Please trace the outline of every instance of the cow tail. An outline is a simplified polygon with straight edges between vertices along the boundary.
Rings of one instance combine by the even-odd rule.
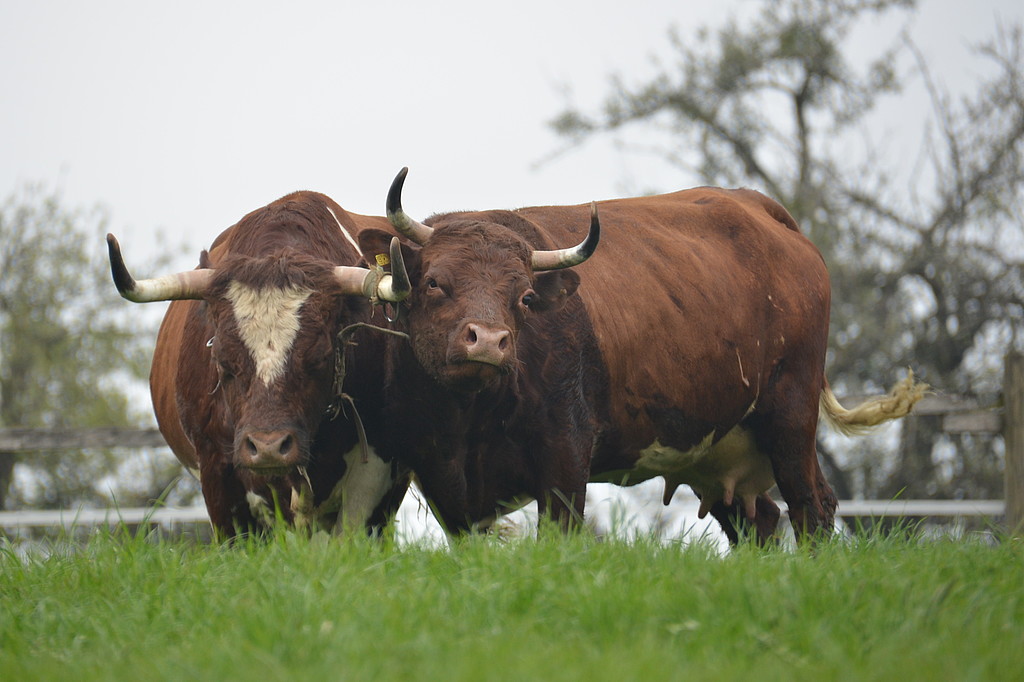
[[[840,404],[826,380],[819,400],[819,416],[835,430],[847,436],[862,435],[881,423],[906,416],[930,388],[927,384],[915,382],[913,372],[909,370],[907,376],[897,384],[888,395],[871,398],[855,407],[847,409]]]

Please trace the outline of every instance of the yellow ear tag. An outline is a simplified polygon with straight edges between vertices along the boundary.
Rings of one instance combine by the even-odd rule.
[[[378,266],[383,267],[390,263],[389,255],[381,253],[376,255],[375,259]]]

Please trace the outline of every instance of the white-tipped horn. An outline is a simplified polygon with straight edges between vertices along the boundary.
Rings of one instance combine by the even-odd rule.
[[[573,247],[563,249],[546,251],[534,251],[532,255],[532,267],[534,271],[552,270],[566,268],[581,264],[589,258],[596,250],[600,237],[600,225],[596,202],[591,202],[591,222],[588,234],[584,241]]]
[[[338,266],[334,268],[335,277],[344,293],[350,295],[361,295],[371,299],[378,299],[396,303],[405,299],[411,291],[411,284],[405,266],[398,237],[394,237],[390,243],[391,273],[381,275],[379,270],[375,271],[364,268],[351,266]]]

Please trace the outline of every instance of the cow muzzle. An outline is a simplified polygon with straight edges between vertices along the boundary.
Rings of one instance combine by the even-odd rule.
[[[236,444],[236,462],[238,466],[268,477],[283,476],[302,463],[302,452],[297,434],[289,430],[275,430],[269,431],[251,430],[241,435]]]
[[[511,374],[515,365],[515,350],[511,331],[501,326],[493,326],[478,322],[467,322],[460,327],[450,340],[446,360],[440,376],[442,383],[460,391],[475,392],[483,389],[502,377]]]
[[[477,362],[502,367],[509,363],[511,359],[512,346],[511,333],[508,329],[492,327],[484,324],[470,322],[464,325],[456,341],[460,355],[464,353],[465,360],[472,362]]]

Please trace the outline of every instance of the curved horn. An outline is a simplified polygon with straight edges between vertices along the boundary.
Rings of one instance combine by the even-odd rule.
[[[408,167],[404,167],[396,176],[388,192],[386,207],[387,217],[394,228],[415,243],[421,245],[425,244],[433,233],[433,228],[416,221],[404,212],[401,202],[401,195],[405,179],[408,173]]]
[[[542,271],[566,268],[581,264],[593,254],[597,247],[600,237],[600,226],[596,202],[591,202],[591,223],[589,232],[584,241],[576,246],[563,249],[547,251],[534,251],[532,255],[532,267],[534,271]]]
[[[395,237],[390,242],[391,274],[383,276],[377,286],[377,294],[381,299],[391,302],[399,302],[405,299],[410,293],[412,288],[403,258],[400,241]]]
[[[411,291],[411,283],[404,262],[398,237],[393,237],[390,246],[390,253],[392,273],[381,275],[376,271],[354,266],[336,266],[333,271],[343,294],[364,296],[371,299],[378,298],[382,300],[396,303],[405,299]]]
[[[138,303],[190,299],[202,299],[210,284],[214,271],[210,269],[198,269],[168,275],[155,279],[149,279],[136,281],[129,272],[124,262],[117,239],[110,233],[106,236],[112,277],[121,296],[130,301]]]

